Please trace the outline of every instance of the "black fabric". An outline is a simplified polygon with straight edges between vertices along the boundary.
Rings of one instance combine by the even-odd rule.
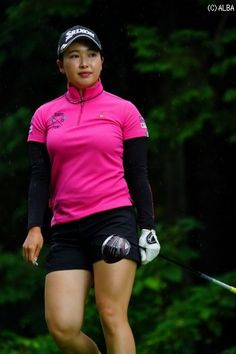
[[[48,206],[49,194],[50,172],[50,165],[49,158],[46,146],[44,143],[30,142],[28,144],[28,149],[31,168],[31,175],[28,196],[28,229],[34,226],[38,226],[43,227],[44,223],[45,214],[47,210]]]
[[[117,235],[128,240],[131,245],[130,252],[122,258],[134,260],[140,267],[141,259],[138,245],[138,238],[136,217],[133,206],[126,206],[105,211],[94,214],[76,221],[55,225],[51,229],[51,234],[49,238],[49,244],[48,253],[46,257],[46,268],[47,272],[70,269],[84,269],[91,270],[93,263],[103,259],[102,248],[103,243],[110,235]]]
[[[127,181],[130,193],[137,211],[138,224],[141,229],[145,228],[150,229],[155,229],[154,213],[153,206],[152,192],[150,186],[148,178],[147,155],[148,146],[146,137],[140,137],[127,140],[124,143],[124,159],[125,177]]]

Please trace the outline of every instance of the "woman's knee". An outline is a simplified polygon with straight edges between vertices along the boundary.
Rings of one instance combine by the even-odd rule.
[[[116,304],[106,304],[98,305],[97,303],[97,306],[101,322],[104,329],[104,330],[112,335],[116,334],[123,325],[128,322],[127,314],[126,311]]]
[[[55,340],[55,341],[61,345],[72,342],[80,333],[81,327],[81,323],[77,322],[78,323],[73,323],[73,321],[68,321],[58,320],[46,317],[46,322],[50,333]]]

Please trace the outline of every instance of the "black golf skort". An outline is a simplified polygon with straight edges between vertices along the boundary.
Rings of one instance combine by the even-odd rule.
[[[138,245],[138,235],[135,212],[133,206],[127,206],[113,209],[95,214],[73,222],[56,225],[52,227],[49,239],[49,244],[48,253],[46,257],[46,269],[47,273],[60,270],[79,269],[92,270],[93,263],[102,259],[101,247],[105,239],[111,235],[117,235],[125,238],[131,243],[131,249],[129,254],[124,258],[134,260],[139,266],[141,261],[140,256],[139,247],[132,244]]]

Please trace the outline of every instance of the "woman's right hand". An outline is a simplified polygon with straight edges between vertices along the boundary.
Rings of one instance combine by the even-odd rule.
[[[27,236],[23,244],[23,256],[27,261],[37,265],[37,260],[40,252],[43,246],[43,237],[41,232],[41,228],[36,226],[37,227],[32,227],[29,231]]]

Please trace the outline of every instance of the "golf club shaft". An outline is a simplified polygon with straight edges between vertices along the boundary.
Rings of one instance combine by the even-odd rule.
[[[169,262],[177,265],[197,276],[206,280],[214,283],[236,294],[236,288],[229,285],[210,276],[206,274],[196,270],[174,259],[168,257],[168,256],[161,254],[158,256],[165,260],[169,261]]]
[[[159,256],[161,258],[186,270],[199,277],[216,284],[236,294],[236,288],[227,284],[212,277],[206,274],[196,270],[182,263],[175,259],[169,257],[165,255],[160,253]],[[138,246],[141,248],[145,250],[145,249],[146,248]]]

